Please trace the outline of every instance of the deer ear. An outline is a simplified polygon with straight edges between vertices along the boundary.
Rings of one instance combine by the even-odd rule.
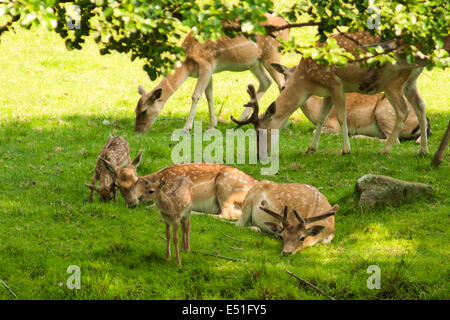
[[[155,101],[161,97],[162,93],[162,88],[160,88],[155,90],[154,90],[150,98],[150,100],[154,102]]]
[[[99,192],[100,191],[100,187],[95,185],[89,184],[85,184],[85,186],[92,190]]]
[[[264,222],[265,225],[269,227],[272,232],[276,234],[280,234],[282,232],[282,228],[277,224],[272,222]]]
[[[115,177],[116,175],[116,171],[117,167],[115,165],[108,161],[100,157],[99,158],[107,170]]]
[[[141,85],[139,85],[138,88],[138,92],[141,96],[142,95],[146,94],[146,92],[143,86]]]
[[[278,72],[282,74],[286,77],[286,73],[288,69],[287,67],[277,63],[272,63],[271,66]]]
[[[324,228],[325,230],[325,226],[317,225],[316,225],[306,229],[306,231],[308,236],[314,236],[318,234],[323,231]]]
[[[274,101],[267,109],[265,113],[265,117],[271,117],[276,111],[276,105]]]
[[[132,164],[134,167],[138,167],[141,162],[142,158],[143,152],[141,151],[132,162]]]

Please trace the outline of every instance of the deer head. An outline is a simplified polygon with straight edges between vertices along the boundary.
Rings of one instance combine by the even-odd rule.
[[[113,182],[109,185],[104,185],[98,186],[90,184],[84,184],[90,189],[96,191],[99,195],[99,197],[100,201],[105,202],[107,202],[113,199],[112,193],[114,186],[114,182]]]
[[[281,88],[281,92],[286,87],[288,79],[292,76],[295,71],[296,67],[287,67],[283,65],[275,63],[272,63],[271,65],[275,70],[283,75],[285,79],[285,81],[282,87]]]
[[[143,87],[139,85],[138,91],[141,96],[136,107],[135,111],[136,115],[135,126],[135,130],[138,132],[145,132],[155,121],[161,110],[164,105],[164,101],[160,100],[162,93],[162,88],[158,88],[152,91],[147,93]]]
[[[283,216],[265,207],[261,206],[260,209],[277,219],[280,223],[266,222],[264,223],[276,234],[281,236],[283,245],[282,254],[293,254],[300,250],[302,243],[306,238],[306,237],[318,235],[326,227],[319,225],[315,225],[307,228],[308,224],[322,220],[335,214],[338,210],[340,206],[336,205],[326,212],[314,217],[302,218],[294,209],[292,212],[296,219],[288,219],[288,208],[286,205],[284,208]],[[265,201],[260,204],[264,205]]]
[[[137,187],[137,183],[139,180],[136,170],[140,163],[142,159],[142,152],[140,152],[136,158],[129,164],[128,161],[124,162],[121,166],[117,166],[112,163],[111,162],[100,157],[99,158],[102,162],[107,170],[112,174],[115,186],[117,186],[129,207],[135,207],[139,203]]]

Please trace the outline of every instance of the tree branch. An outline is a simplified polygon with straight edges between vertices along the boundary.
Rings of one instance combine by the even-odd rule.
[[[285,272],[292,276],[313,289],[319,293],[332,300],[334,300],[336,299],[332,297],[323,292],[323,291],[314,285],[310,282],[306,280],[301,278],[293,273],[286,269],[285,268]]]

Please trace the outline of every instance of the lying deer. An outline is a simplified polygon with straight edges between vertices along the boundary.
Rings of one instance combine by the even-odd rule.
[[[89,201],[93,202],[93,193],[94,191],[98,192],[100,201],[109,202],[113,198],[116,202],[116,195],[117,191],[114,183],[114,179],[112,174],[103,163],[101,159],[105,159],[114,166],[121,166],[131,161],[129,156],[130,152],[130,147],[128,142],[123,137],[117,136],[111,136],[103,147],[98,156],[93,176],[91,180],[91,184],[85,184],[90,190]],[[95,185],[98,179],[100,182],[100,186]],[[111,192],[113,196],[111,198]]]
[[[99,157],[99,159],[104,166],[109,172],[112,178],[114,184],[120,191],[126,202],[129,207],[135,207],[139,202],[137,192],[137,186],[138,178],[137,174],[136,169],[139,165],[142,159],[142,153],[141,151],[131,163],[129,159],[125,162],[119,164],[111,161],[105,158]]]
[[[166,224],[166,259],[170,260],[171,255],[170,244],[171,235],[170,226],[172,226],[173,236],[173,241],[175,248],[177,264],[180,265],[181,261],[179,254],[178,241],[178,229],[181,223],[182,239],[182,250],[188,252],[190,251],[189,237],[190,229],[190,214],[193,202],[193,183],[189,178],[182,176],[178,176],[167,184],[165,180],[159,183],[152,183],[148,184],[148,188],[151,188],[155,197],[156,204]]]
[[[347,113],[345,93],[350,92],[364,93],[359,86],[369,78],[373,72],[368,68],[361,67],[359,63],[349,63],[341,67],[320,65],[311,58],[302,58],[280,96],[267,109],[262,115],[258,115],[259,107],[254,88],[249,90],[251,101],[245,106],[253,108],[253,112],[246,121],[231,119],[240,126],[245,124],[252,123],[257,131],[261,129],[280,129],[288,119],[290,115],[312,95],[324,97],[318,118],[316,131],[308,150],[312,152],[317,150],[323,126],[334,105],[338,122],[341,128],[341,133],[343,141],[342,154],[350,153],[350,144],[348,136]],[[422,64],[409,64],[399,59],[396,64],[385,63],[380,70],[376,72],[377,82],[371,89],[374,93],[384,92],[387,98],[394,108],[396,117],[394,127],[381,153],[390,153],[394,143],[398,142],[398,138],[408,114],[408,106],[405,97],[409,100],[414,109],[419,122],[421,141],[420,155],[429,152],[426,132],[427,128],[425,112],[425,104],[418,92],[416,82],[423,69]],[[356,56],[355,50],[381,42],[376,38],[363,30],[353,34],[340,34],[333,36],[339,46]],[[270,146],[270,141],[265,145]],[[268,134],[268,139],[272,135]]]
[[[186,57],[179,67],[175,69],[173,74],[165,78],[152,90],[148,92],[140,85],[138,91],[141,96],[135,109],[136,116],[135,129],[139,132],[144,132],[153,125],[163,107],[172,94],[177,90],[188,77],[194,77],[198,78],[192,97],[191,110],[183,130],[189,131],[192,127],[197,105],[202,93],[205,92],[209,109],[210,127],[217,127],[217,122],[214,109],[212,74],[224,71],[232,71],[236,72],[250,70],[259,81],[258,100],[270,86],[271,81],[266,72],[267,70],[280,89],[283,83],[283,77],[272,68],[271,63],[280,63],[281,55],[278,49],[280,43],[271,36],[256,35],[256,43],[242,36],[232,38],[222,37],[215,41],[207,40],[203,43],[196,41],[191,31],[186,37],[182,45]],[[288,24],[283,18],[267,14],[267,20],[264,25],[277,27]],[[287,41],[289,32],[287,29],[273,34]],[[250,110],[246,110],[240,118],[246,119]]]
[[[175,164],[167,167],[157,172],[144,176],[139,177],[138,186],[136,190],[139,194],[139,200],[147,202],[155,201],[154,185],[165,181],[169,183],[180,176],[184,176],[190,179],[193,184],[193,195],[192,210],[212,214],[218,214],[218,218],[233,219],[238,219],[241,215],[241,206],[247,194],[248,190],[256,184],[257,180],[243,172],[235,168],[229,166],[218,164],[201,163],[195,164]]]
[[[282,254],[293,254],[300,250],[318,243],[330,243],[334,237],[334,215],[338,209],[338,205],[331,207],[326,197],[315,188],[309,185],[296,183],[284,184],[264,180],[259,182],[249,191],[244,201],[242,208],[242,216],[236,225],[243,226],[255,226],[266,232],[281,236],[283,244]],[[283,215],[279,214],[283,211]]]
[[[349,93],[345,94],[347,113],[347,122],[349,135],[361,135],[383,139],[387,139],[391,134],[395,125],[395,111],[386,96],[380,93],[371,95],[355,93]],[[403,128],[400,132],[399,139],[417,139],[416,142],[420,144],[419,121],[411,105],[408,101],[409,113],[405,121]],[[318,126],[320,110],[323,99],[315,96],[310,96],[300,107],[307,118],[316,125]],[[326,133],[339,134],[341,128],[334,109],[330,114],[325,122],[322,130]],[[273,67],[285,77],[285,83],[282,88],[283,90],[295,70],[295,67],[287,67],[280,64],[272,64]],[[427,136],[431,136],[431,129],[428,117],[427,120]]]

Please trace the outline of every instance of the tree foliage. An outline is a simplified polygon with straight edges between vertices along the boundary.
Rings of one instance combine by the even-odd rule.
[[[267,34],[276,30],[261,26],[265,19],[264,14],[273,10],[273,1],[261,0],[201,1],[186,1],[164,0],[155,1],[137,0],[0,0],[0,36],[3,32],[20,27],[28,28],[41,24],[57,33],[64,39],[68,49],[80,49],[88,36],[92,36],[98,45],[101,55],[114,51],[129,53],[132,59],[140,58],[146,61],[144,69],[153,80],[160,74],[168,72],[177,60],[183,59],[183,51],[180,45],[180,40],[190,28],[201,42],[206,39],[214,40],[223,35],[232,36],[243,34],[252,38],[255,33]],[[369,65],[376,65],[395,60],[394,50],[401,44],[403,49],[399,54],[408,62],[412,63],[418,58],[427,60],[427,66],[444,68],[450,66],[450,59],[447,51],[443,49],[445,36],[449,35],[450,15],[450,5],[448,0],[397,0],[393,1],[381,0],[311,0],[295,2],[288,10],[281,13],[289,22],[291,27],[299,27],[309,25],[317,26],[317,35],[319,40],[326,43],[319,47],[311,43],[296,43],[293,38],[283,44],[283,52],[296,51],[321,63],[331,65],[342,65],[350,61],[356,61]],[[386,40],[392,40],[395,45],[389,51],[379,46],[362,50],[359,56],[355,57],[338,47],[335,41],[327,40],[329,35],[345,31],[353,32],[362,29],[377,34]]]

